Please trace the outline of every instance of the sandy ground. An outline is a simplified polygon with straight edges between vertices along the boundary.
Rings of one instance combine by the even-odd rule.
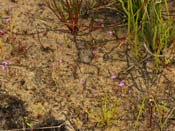
[[[114,40],[114,37],[108,34],[108,30],[99,30],[87,35],[78,37],[78,42],[86,48],[81,51],[79,58],[80,61],[77,61],[77,50],[70,34],[63,33],[58,31],[45,31],[49,28],[58,29],[65,28],[57,20],[51,11],[45,6],[41,0],[30,0],[30,2],[26,0],[6,0],[0,3],[1,30],[3,31],[11,27],[13,35],[9,33],[1,37],[1,55],[0,60],[3,64],[4,60],[8,62],[6,69],[0,71],[0,123],[0,129],[29,128],[31,124],[33,127],[56,126],[63,122],[67,121],[69,126],[71,126],[69,130],[90,131],[99,131],[103,130],[110,131],[124,131],[133,129],[139,109],[145,95],[147,101],[149,98],[166,105],[165,113],[174,106],[174,99],[173,94],[175,93],[174,82],[174,67],[169,67],[170,71],[166,70],[163,74],[167,76],[168,80],[161,76],[160,77],[161,80],[144,93],[139,92],[137,88],[132,85],[130,74],[119,75],[119,72],[126,71],[128,67],[126,61],[125,46],[117,48],[122,40]],[[150,107],[149,102],[146,102],[144,111],[141,116],[140,131],[148,129],[149,111]],[[110,118],[107,128],[103,128],[107,123],[103,122],[105,109]],[[168,126],[167,130],[174,130],[174,121],[168,121]],[[123,32],[118,35],[122,38],[128,29],[122,27],[118,32]],[[153,130],[157,130],[157,116],[155,116]],[[120,87],[120,82],[124,82],[124,86]],[[133,70],[133,73],[138,74],[137,70]],[[87,18],[81,21],[89,22]],[[10,24],[7,19],[11,18]],[[42,33],[36,33],[44,31]],[[111,78],[116,76],[116,78]]]

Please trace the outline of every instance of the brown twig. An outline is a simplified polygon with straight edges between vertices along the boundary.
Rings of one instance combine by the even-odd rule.
[[[34,128],[25,128],[19,129],[5,130],[0,130],[3,131],[33,131],[38,130],[51,129],[55,129],[53,128],[57,129],[62,127],[63,125],[64,127],[65,122],[62,123],[58,126],[42,127]]]

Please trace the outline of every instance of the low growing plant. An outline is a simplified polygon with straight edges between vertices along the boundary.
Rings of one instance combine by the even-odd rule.
[[[123,0],[119,0],[123,9],[123,11],[127,14],[128,22],[128,42],[133,52],[137,59],[142,57],[145,52],[141,52],[142,48],[144,47],[147,53],[151,55],[155,58],[155,63],[157,68],[158,67],[162,64],[162,58],[165,58],[165,54],[163,54],[164,49],[168,47],[167,46],[174,35],[170,34],[171,29],[172,31],[172,26],[174,26],[173,21],[171,21],[168,4],[167,0],[160,1],[152,0],[149,1],[145,0],[138,1],[130,0],[127,1]],[[168,16],[165,20],[162,10],[165,9],[164,13]]]
[[[82,3],[82,0],[48,0],[46,1],[49,8],[55,15],[58,19],[61,22],[65,25],[71,34],[77,34],[77,33],[79,30],[79,15]]]
[[[142,101],[140,105],[138,107],[139,109],[138,110],[137,119],[135,120],[134,127],[134,131],[137,131],[138,128],[140,123],[141,123],[141,117],[145,118],[143,120],[147,121],[147,128],[152,129],[153,129],[153,126],[158,126],[160,130],[161,131],[163,131],[166,127],[168,120],[171,116],[173,113],[175,109],[175,107],[171,108],[173,109],[167,109],[169,108],[165,105],[167,104],[161,104],[157,102],[156,101],[154,98],[147,98],[145,97]]]
[[[99,107],[99,108],[95,110],[91,110],[90,112],[86,112],[88,113],[90,118],[94,120],[95,120],[96,124],[97,122],[97,127],[107,127],[114,124],[115,125],[117,125],[118,121],[116,120],[116,116],[119,115],[120,110],[119,107],[119,102],[116,98],[112,100],[109,96],[107,98],[107,96],[102,100],[101,107]]]

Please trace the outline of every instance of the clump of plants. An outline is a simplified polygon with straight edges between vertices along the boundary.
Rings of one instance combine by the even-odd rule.
[[[79,30],[79,16],[82,3],[82,0],[48,0],[46,1],[49,8],[55,15],[58,19],[61,22],[67,27],[68,31],[72,34],[77,34],[77,33]]]
[[[121,116],[120,111],[121,113],[120,107],[120,103],[118,99],[116,98],[110,98],[110,96],[106,96],[106,98],[105,96],[103,100],[102,98],[101,106],[99,108],[95,108],[89,111],[87,111],[88,114],[90,119],[91,119],[95,122],[97,127],[99,128],[100,127],[108,127],[112,125],[117,125],[118,123],[118,118]]]
[[[100,25],[97,26],[93,25],[95,20],[96,19],[94,14],[98,11],[99,9],[110,8],[110,6],[112,6],[117,2],[113,0],[46,0],[46,3],[48,7],[54,14],[62,24],[66,26],[67,30],[62,30],[62,31],[70,33],[77,36],[78,32],[79,32],[101,29],[105,27]],[[81,18],[86,18],[90,16],[90,14],[92,14],[94,15],[91,15],[91,21],[89,25],[85,25],[84,23],[80,23]]]
[[[162,63],[162,58],[167,58],[166,54],[163,54],[164,50],[169,46],[167,45],[171,44],[170,41],[174,35],[170,34],[170,32],[174,26],[173,21],[171,21],[168,4],[167,0],[159,1],[153,1],[155,0],[149,1],[139,1],[129,0],[127,1],[123,0],[119,0],[123,9],[123,10],[126,14],[128,19],[128,42],[134,53],[136,57],[136,58],[140,58],[145,53],[141,52],[142,48],[145,48],[145,51],[150,55],[154,57],[156,66],[159,66],[164,63]],[[165,12],[168,17],[166,19],[164,16]],[[165,8],[164,13],[163,15],[163,9]]]
[[[142,121],[146,121],[146,128],[153,130],[156,128],[157,129],[159,128],[160,131],[166,130],[168,123],[172,116],[174,111],[175,111],[175,107],[174,107],[171,109],[169,109],[165,103],[161,103],[157,101],[153,98],[152,97],[150,98],[145,97],[142,101],[140,105],[138,107],[137,117],[135,122],[134,125],[134,131],[137,131],[140,127],[144,128],[143,127],[139,125],[141,125]]]
[[[0,47],[1,57],[3,60],[6,59],[7,55],[9,55],[13,50],[15,45],[16,37],[17,37],[16,34],[13,33],[15,25],[16,19],[17,14],[14,14],[10,16],[9,13],[7,16],[3,14],[3,15],[0,19],[1,20],[0,25]],[[13,8],[12,7],[8,7],[7,10],[7,12],[11,13],[13,10]],[[9,52],[8,53],[8,54],[5,53]]]

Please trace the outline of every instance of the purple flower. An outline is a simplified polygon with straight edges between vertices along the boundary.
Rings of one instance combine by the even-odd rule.
[[[5,70],[6,68],[7,67],[3,65],[1,66],[2,70]]]
[[[124,82],[120,81],[118,85],[119,87],[123,87],[125,85]]]
[[[93,49],[92,54],[94,57],[97,55],[97,52],[94,50]]]
[[[106,32],[110,35],[113,35],[113,32],[111,31]]]
[[[10,22],[11,20],[11,18],[7,18],[6,21],[6,22]]]
[[[157,113],[155,112],[152,114],[155,116],[157,116]]]
[[[117,75],[116,74],[112,74],[111,78],[113,79],[117,78]]]
[[[6,66],[8,63],[6,60],[1,63]]]
[[[7,67],[8,62],[7,61],[3,61],[1,66],[2,70],[5,70]]]

